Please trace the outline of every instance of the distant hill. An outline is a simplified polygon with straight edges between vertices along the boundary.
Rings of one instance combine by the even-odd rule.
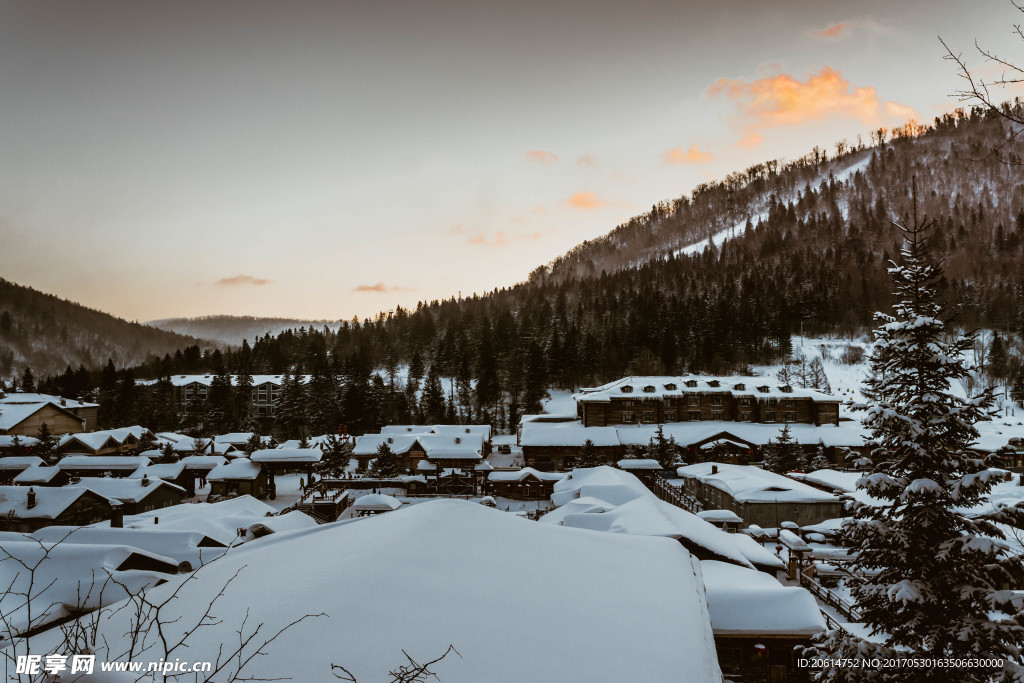
[[[69,364],[75,369],[81,364],[90,369],[103,365],[111,358],[118,367],[137,365],[153,355],[161,356],[192,345],[216,348],[219,344],[131,322],[0,278],[0,378],[5,379],[21,375],[26,367],[30,367],[37,378],[62,372]]]
[[[333,331],[338,329],[341,321],[327,320],[307,320],[283,318],[244,316],[214,315],[191,318],[172,318],[149,321],[144,324],[160,329],[217,341],[228,345],[240,345],[244,339],[251,342],[269,333],[274,336],[287,329],[312,328],[322,330],[325,326]]]

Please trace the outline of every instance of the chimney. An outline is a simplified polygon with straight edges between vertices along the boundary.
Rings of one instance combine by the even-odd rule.
[[[111,520],[110,523],[111,528],[123,528],[123,517],[124,517],[122,509],[120,505],[113,507]]]
[[[156,516],[154,518],[154,523],[155,525],[159,523],[159,518],[160,517]]]
[[[27,500],[26,505],[27,509],[33,509],[36,505],[36,494],[34,488],[30,487],[29,491],[27,493]]]
[[[60,404],[61,406],[65,406],[67,405],[67,401],[65,398],[61,398],[60,400]]]
[[[150,481],[147,474],[144,473],[141,482],[142,487],[148,487],[150,483]]]
[[[712,475],[714,475],[718,474],[718,466],[716,465],[712,465],[711,472]]]
[[[456,444],[460,444],[461,442],[461,438],[459,437],[455,437],[455,442]]]

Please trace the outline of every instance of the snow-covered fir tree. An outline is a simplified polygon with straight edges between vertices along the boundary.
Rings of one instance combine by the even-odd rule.
[[[784,474],[791,471],[805,468],[806,464],[802,449],[792,436],[788,422],[780,432],[779,436],[768,442],[765,447],[765,468],[775,473]]]
[[[665,470],[672,470],[680,464],[679,449],[673,436],[666,439],[664,432],[663,427],[660,423],[655,433],[650,439],[647,451],[647,457],[657,460]]]
[[[606,464],[605,460],[598,455],[596,449],[595,445],[591,439],[587,439],[582,446],[577,462],[577,467],[597,467]]]
[[[378,446],[376,457],[371,463],[369,469],[370,476],[376,478],[389,478],[397,476],[399,472],[397,460],[388,443],[383,442]]]
[[[928,243],[930,224],[917,221],[916,209],[912,224],[899,223],[904,240],[900,263],[890,265],[897,302],[891,315],[879,314],[867,394],[872,396],[864,420],[878,446],[872,453],[872,471],[860,479],[857,486],[881,503],[855,505],[855,516],[844,526],[843,535],[853,560],[852,569],[865,579],[852,585],[853,596],[871,637],[867,639],[840,631],[828,632],[818,651],[841,658],[948,658],[972,660],[999,659],[1000,669],[857,668],[837,667],[825,670],[818,677],[828,680],[916,681],[935,680],[937,674],[959,681],[1024,680],[1020,649],[1024,641],[1024,616],[1019,595],[1008,589],[1024,580],[1021,558],[1007,548],[999,522],[1020,528],[1024,522],[1024,508],[1010,507],[989,515],[969,516],[963,511],[978,506],[1001,475],[968,448],[979,435],[974,425],[985,418],[993,400],[988,392],[963,400],[951,388],[967,374],[963,353],[972,347],[971,337],[953,335],[937,291],[943,270],[929,259]]]
[[[810,463],[810,470],[815,471],[832,467],[832,463],[828,459],[825,454],[825,449],[823,444],[819,444],[815,454]]]

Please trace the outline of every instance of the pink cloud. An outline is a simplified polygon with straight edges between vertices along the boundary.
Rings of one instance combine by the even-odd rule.
[[[272,284],[272,281],[268,279],[259,278],[249,275],[240,274],[229,278],[223,278],[217,281],[215,285],[222,286],[243,285],[264,286],[262,285]]]
[[[539,150],[527,150],[523,156],[528,161],[549,165],[557,162],[559,157],[554,153],[547,150],[537,149]]]
[[[414,288],[392,285],[388,285],[382,282],[371,285],[359,285],[351,290],[355,292],[372,293],[413,292]]]
[[[679,164],[702,163],[709,162],[712,158],[711,154],[701,150],[695,145],[691,145],[689,149],[684,152],[682,148],[678,146],[664,153],[661,158],[666,164]]]

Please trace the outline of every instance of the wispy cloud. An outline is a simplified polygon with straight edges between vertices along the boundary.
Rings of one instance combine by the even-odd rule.
[[[712,155],[705,151],[700,150],[696,145],[692,145],[685,151],[678,146],[665,152],[661,157],[666,164],[681,164],[704,163],[708,162],[712,159]]]
[[[614,205],[614,202],[599,197],[596,193],[588,191],[580,192],[574,194],[564,201],[565,204],[572,208],[580,210],[591,210],[609,207]]]
[[[496,231],[492,237],[479,230],[469,230],[459,224],[449,230],[449,234],[463,237],[466,243],[473,246],[490,247],[508,247],[514,243],[518,243],[539,240],[544,235],[538,231],[527,233],[516,232],[510,233],[500,230]]]
[[[723,97],[732,101],[737,109],[737,116],[731,121],[742,130],[747,144],[759,142],[759,129],[796,125],[833,116],[857,118],[867,125],[876,125],[887,119],[918,117],[910,107],[893,102],[881,102],[874,87],[869,86],[861,87],[853,86],[838,70],[825,66],[818,71],[808,74],[801,80],[787,73],[772,74],[750,81],[739,79],[719,79],[706,90],[711,98]]]
[[[250,285],[260,286],[272,284],[271,280],[262,278],[258,278],[250,275],[241,274],[228,278],[222,278],[216,282],[216,286]]]
[[[359,285],[351,290],[355,292],[372,293],[382,293],[405,292],[409,292],[414,291],[414,288],[394,285],[388,285],[383,282],[380,282],[372,285]]]
[[[870,35],[895,37],[901,34],[899,30],[891,26],[881,24],[870,18],[855,18],[839,22],[820,29],[814,29],[809,32],[811,36],[820,40],[831,41],[843,39],[857,32]]]
[[[597,166],[597,161],[595,156],[591,154],[582,154],[577,158],[576,163],[578,165],[593,166]]]
[[[535,150],[527,150],[523,155],[525,160],[548,165],[553,164],[557,162],[559,158],[558,155],[550,151],[541,149],[537,149]]]

